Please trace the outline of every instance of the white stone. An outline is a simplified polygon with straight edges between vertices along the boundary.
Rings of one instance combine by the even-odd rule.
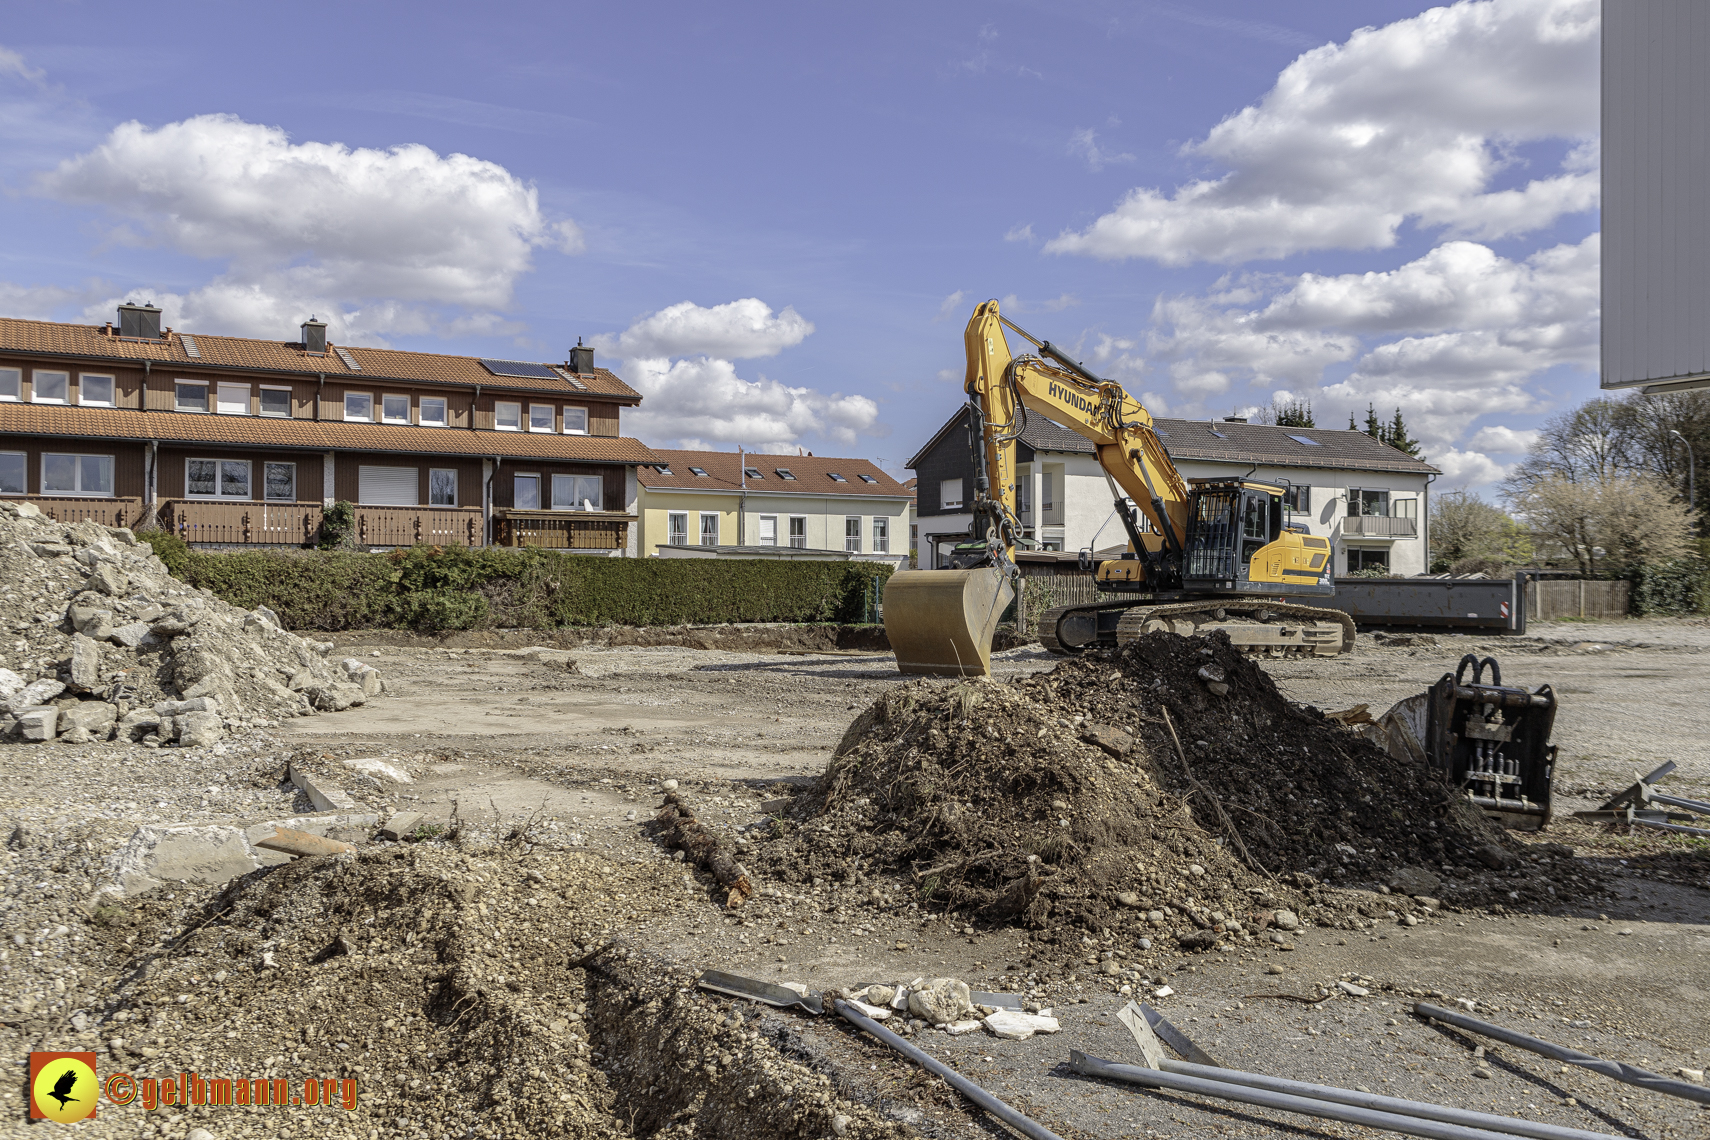
[[[353,758],[343,762],[344,766],[352,770],[378,779],[382,779],[401,784],[411,784],[413,780],[409,773],[401,766],[376,758]]]
[[[950,1023],[942,1027],[943,1031],[953,1036],[958,1036],[978,1030],[983,1025],[982,1021],[976,1020],[964,1020]]]
[[[1351,996],[1358,997],[1368,996],[1370,991],[1365,988],[1351,982],[1345,981],[1338,981],[1337,986],[1345,993]]]
[[[18,674],[8,669],[0,668],[0,699],[9,698],[22,690],[26,686],[23,678]]]
[[[1025,1040],[1037,1033],[1055,1033],[1060,1031],[1060,1023],[1056,1018],[1007,1010],[994,1013],[982,1019],[985,1028],[995,1036],[1007,1040]]]
[[[962,1019],[962,1015],[971,1009],[970,990],[966,983],[954,978],[934,978],[920,988],[911,990],[908,997],[908,1010],[914,1016],[935,1025],[941,1025]]]
[[[51,741],[56,735],[59,710],[51,705],[23,709],[17,714],[19,729],[24,740],[35,742]]]
[[[1170,996],[1175,993],[1172,987],[1165,985],[1154,990],[1154,996],[1158,998],[1162,998]]]
[[[860,1000],[851,999],[848,1004],[859,1013],[873,1020],[878,1021],[889,1019],[892,1015],[891,1009],[870,1005]]]
[[[171,718],[174,726],[173,736],[181,747],[203,747],[218,742],[224,734],[224,724],[219,714],[214,712],[190,712]]]
[[[1280,929],[1286,931],[1293,931],[1299,928],[1299,918],[1292,910],[1280,909],[1274,912],[1273,922]]]
[[[150,624],[142,622],[136,622],[112,629],[107,637],[116,644],[133,649],[140,647],[152,636]]]

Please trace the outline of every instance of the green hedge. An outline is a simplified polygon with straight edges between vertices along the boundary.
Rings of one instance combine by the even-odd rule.
[[[1700,613],[1710,609],[1710,564],[1698,557],[1688,556],[1671,561],[1641,566],[1633,582],[1632,609],[1640,615],[1663,615],[1672,616]]]
[[[547,628],[617,624],[640,626],[756,622],[858,622],[864,620],[873,586],[890,575],[890,567],[874,563],[754,560],[601,558],[531,550],[418,547],[384,554],[333,552],[190,552],[180,577],[242,608],[268,605],[290,629],[333,631],[366,628],[407,628],[422,631],[480,628]]]

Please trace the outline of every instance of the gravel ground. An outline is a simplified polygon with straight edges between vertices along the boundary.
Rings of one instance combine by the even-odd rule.
[[[1346,1135],[1346,1127],[1087,1080],[1066,1071],[1068,1049],[1133,1061],[1116,982],[1138,989],[1180,1027],[1227,1065],[1654,1138],[1704,1135],[1710,1111],[1499,1047],[1475,1057],[1477,1041],[1410,1017],[1410,1001],[1471,999],[1488,1018],[1576,1047],[1664,1072],[1704,1069],[1710,1045],[1700,1012],[1710,993],[1710,858],[1703,843],[1658,835],[1624,836],[1561,818],[1669,758],[1680,766],[1667,783],[1687,795],[1710,793],[1710,626],[1700,621],[1536,624],[1526,639],[1435,635],[1433,644],[1381,646],[1366,638],[1354,657],[1265,663],[1288,696],[1329,710],[1366,702],[1376,711],[1432,682],[1468,651],[1499,656],[1509,682],[1552,685],[1560,696],[1557,822],[1530,841],[1565,843],[1609,882],[1611,892],[1565,912],[1490,913],[1447,906],[1414,928],[1386,923],[1380,894],[1346,892],[1375,916],[1364,930],[1305,928],[1286,951],[1268,943],[1216,955],[1143,954],[1130,928],[1071,942],[1007,927],[975,930],[886,881],[785,891],[769,884],[740,912],[720,907],[710,877],[686,872],[646,829],[664,780],[674,779],[701,819],[728,836],[768,818],[767,804],[817,774],[856,712],[899,681],[887,655],[786,655],[663,647],[577,648],[566,653],[373,647],[391,694],[364,708],[248,733],[214,748],[149,750],[122,744],[0,747],[0,814],[8,821],[0,915],[0,1035],[15,1059],[35,1048],[95,1048],[104,1072],[140,1065],[136,1018],[151,1031],[149,1072],[273,1059],[282,1075],[313,1075],[298,1022],[252,1017],[237,1028],[135,997],[152,960],[210,977],[217,947],[259,933],[220,913],[220,889],[185,885],[121,903],[95,897],[105,859],[139,823],[255,821],[300,813],[310,806],[284,777],[287,760],[342,783],[364,809],[421,811],[428,825],[461,827],[423,842],[420,855],[494,880],[508,834],[528,850],[605,859],[642,894],[576,895],[580,940],[610,931],[639,955],[614,972],[606,1006],[563,979],[542,990],[605,1011],[586,1036],[605,1083],[587,1092],[600,1128],[624,1128],[599,1096],[680,1098],[680,1091],[624,1083],[640,1043],[677,1033],[660,1010],[756,1042],[818,1081],[857,1133],[898,1122],[928,1136],[964,1135],[990,1126],[939,1083],[838,1022],[786,1012],[731,1011],[723,1001],[648,993],[647,982],[706,967],[824,987],[950,974],[987,989],[1031,992],[1055,1006],[1063,1033],[1022,1042],[922,1033],[916,1041],[1068,1137]],[[347,1116],[289,1109],[240,1121],[226,1109],[103,1110],[88,1135],[291,1135],[555,1135],[535,1117],[458,1115],[463,1131],[375,1099]],[[366,1064],[377,1092],[411,1071],[408,1021],[385,1030],[405,1051]],[[357,777],[342,760],[381,756],[410,771],[409,785]],[[997,655],[1000,678],[1050,669],[1054,660],[1026,648]],[[718,1072],[749,1064],[749,1045],[705,1042]],[[637,1124],[637,1134],[697,1135],[681,1111]],[[458,954],[478,958],[490,942],[465,931]],[[1250,994],[1334,995],[1316,1006]],[[826,1115],[808,1115],[798,1133],[826,1136]],[[1121,963],[1128,977],[1094,974],[1103,954]],[[1336,981],[1354,980],[1367,996],[1349,996]],[[19,1083],[6,1099],[22,1116]]]

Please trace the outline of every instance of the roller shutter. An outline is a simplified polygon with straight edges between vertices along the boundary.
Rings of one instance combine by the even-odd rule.
[[[385,467],[364,465],[359,468],[359,500],[362,505],[377,506],[419,506],[419,470],[413,467]]]

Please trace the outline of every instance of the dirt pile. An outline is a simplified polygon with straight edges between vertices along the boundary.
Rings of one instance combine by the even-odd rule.
[[[0,740],[84,742],[111,739],[196,746],[214,743],[228,731],[363,703],[384,689],[379,673],[355,658],[330,663],[331,644],[310,641],[280,629],[276,616],[262,608],[248,613],[171,577],[159,559],[129,531],[90,523],[62,524],[42,516],[29,504],[0,503],[0,628],[8,632],[0,642]]]
[[[791,1060],[777,1028],[693,990],[692,976],[612,941],[646,918],[705,901],[683,890],[675,867],[614,863],[586,852],[533,850],[516,841],[493,846],[389,845],[352,855],[304,860],[244,878],[164,930],[152,925],[170,909],[158,900],[109,918],[102,937],[129,956],[99,1031],[111,1050],[108,1069],[152,1076],[194,1072],[204,1079],[291,1079],[293,1092],[307,1077],[355,1082],[356,1109],[303,1109],[299,1118],[330,1135],[422,1137],[751,1137],[900,1136],[903,1130],[835,1094],[828,1079]],[[221,1137],[281,1135],[279,1109],[223,1107],[191,1110],[192,1121]],[[142,1120],[141,1103],[112,1114]]]
[[[910,684],[884,696],[850,727],[822,778],[772,828],[749,862],[756,873],[790,882],[899,876],[921,897],[998,922],[1125,929],[1192,948],[1252,939],[1271,924],[1369,925],[1350,902],[1330,898],[1323,883],[1397,884],[1394,896],[1371,896],[1378,912],[1417,910],[1409,895],[1452,895],[1456,901],[1551,900],[1549,881],[1501,831],[1457,798],[1434,772],[1396,763],[1361,737],[1282,696],[1266,673],[1219,634],[1188,639],[1160,632],[1108,657],[1085,657],[1019,683]]]

